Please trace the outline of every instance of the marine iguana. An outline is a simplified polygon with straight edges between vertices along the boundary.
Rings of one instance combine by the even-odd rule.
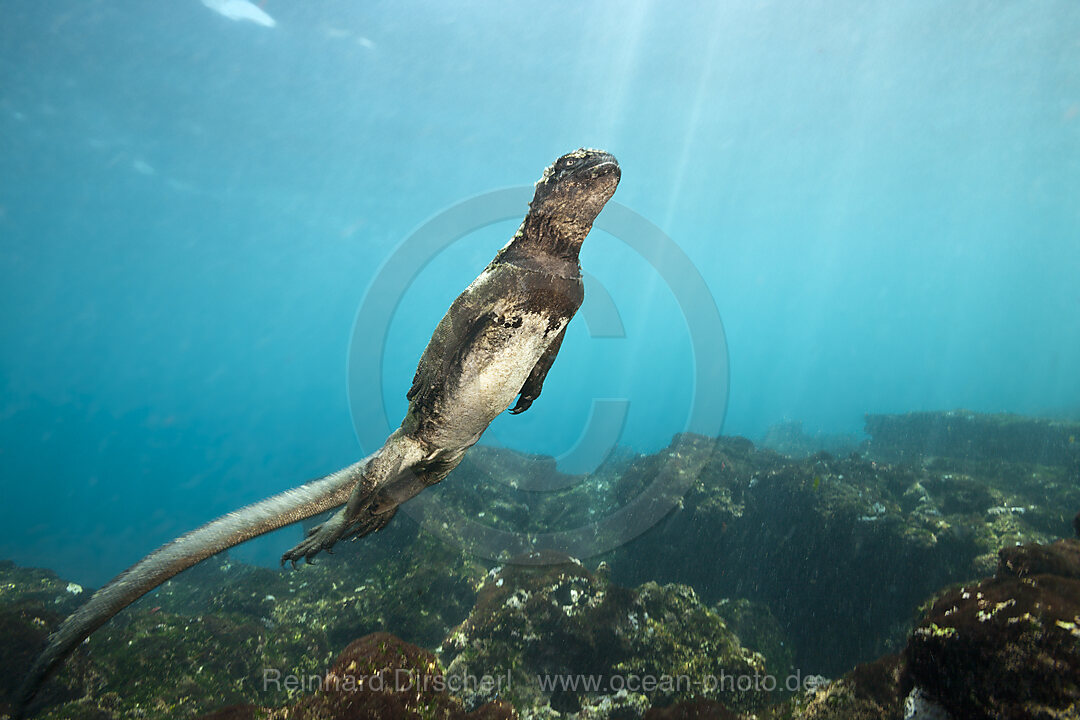
[[[451,306],[435,330],[421,358],[408,396],[409,406],[405,418],[379,451],[335,473],[227,514],[159,548],[109,582],[60,625],[24,680],[14,717],[19,719],[43,682],[85,638],[128,605],[173,576],[207,558],[257,536],[343,505],[328,521],[310,531],[305,540],[284,554],[281,562],[311,559],[345,537],[358,538],[385,527],[401,503],[448,476],[493,420],[517,398],[511,414],[524,413],[537,398],[564,339],[566,326],[582,303],[584,291],[577,254],[596,217],[614,193],[622,174],[615,157],[600,150],[580,149],[560,157],[543,172],[527,214],[515,235]]]

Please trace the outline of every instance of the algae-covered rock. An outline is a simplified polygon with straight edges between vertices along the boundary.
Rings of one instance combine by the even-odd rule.
[[[461,549],[422,532],[407,551],[391,555],[373,564],[368,562],[361,544],[348,546],[335,554],[333,561],[324,561],[286,575],[288,585],[283,595],[277,597],[270,617],[274,622],[294,623],[326,634],[332,646],[342,647],[355,637],[377,631],[386,631],[423,646],[434,647],[464,618],[474,603],[476,589],[487,568],[462,553]],[[354,548],[360,552],[347,553]]]
[[[1026,720],[1080,717],[1080,586],[1080,540],[1067,540],[1048,545],[1030,545],[1002,550],[997,576],[978,583],[949,588],[938,595],[914,630],[903,653],[860,665],[836,681],[764,711],[758,720]]]
[[[582,698],[581,707],[577,714],[577,720],[633,720],[644,716],[650,708],[650,703],[646,695],[640,692],[629,692],[625,690],[619,690],[613,693],[592,697]]]
[[[796,648],[799,663],[805,672],[838,675],[859,660],[875,657],[904,641],[912,615],[924,598],[952,579],[968,576],[977,549],[974,539],[932,513],[913,523],[911,515],[924,499],[903,496],[921,477],[913,469],[883,466],[856,456],[840,459],[823,454],[795,462],[768,451],[756,451],[748,442],[723,439],[716,443],[701,442],[685,458],[696,478],[682,504],[661,524],[614,553],[611,563],[617,580],[630,585],[649,579],[690,584],[710,603],[725,598],[746,598],[766,604]],[[652,470],[644,463],[635,470],[646,476]]]
[[[1080,486],[1064,467],[963,463],[939,459],[925,466],[893,465],[858,455],[837,458],[824,453],[801,459],[785,458],[773,452],[756,450],[748,441],[734,438],[709,439],[683,436],[678,439],[679,453],[641,457],[626,468],[615,490],[630,497],[656,479],[664,463],[693,478],[686,493],[665,520],[609,557],[615,580],[629,586],[649,580],[690,584],[708,602],[741,597],[767,605],[794,647],[797,665],[805,672],[838,676],[856,664],[902,648],[922,602],[943,586],[993,573],[999,549],[1021,543],[1047,542],[1068,532],[1072,509],[1080,505]]]
[[[812,435],[805,433],[802,422],[789,420],[770,426],[760,443],[761,447],[773,450],[788,457],[803,458],[822,452],[838,455],[846,455],[859,450],[864,445],[864,441],[852,435],[837,435],[817,432]]]
[[[511,565],[491,571],[482,586],[472,613],[443,645],[449,675],[465,678],[481,673],[507,674],[509,689],[504,695],[519,708],[547,706],[560,713],[577,713],[620,691],[640,692],[653,703],[700,697],[722,699],[732,707],[748,709],[764,704],[765,696],[710,683],[710,678],[764,675],[764,658],[740,646],[720,616],[701,603],[689,587],[648,583],[634,591],[595,579],[579,562],[568,558],[559,565]],[[467,704],[473,705],[492,698],[492,693],[472,692],[464,695]]]
[[[321,677],[317,692],[292,707],[270,713],[269,720],[289,718],[299,720],[394,720],[406,718],[452,720],[510,720],[516,716],[513,709],[499,702],[486,704],[471,712],[466,712],[459,701],[447,692],[447,679],[436,657],[430,652],[385,633],[375,633],[354,641],[341,654],[327,673]]]
[[[452,482],[441,483],[424,491],[429,506],[437,509],[427,521],[450,528],[443,533],[454,543],[481,556],[494,556],[502,563],[513,556],[537,549],[537,538],[548,533],[578,529],[607,516],[619,509],[621,502],[615,491],[624,467],[638,456],[623,450],[614,451],[596,471],[587,475],[571,475],[557,471],[554,458],[520,453],[504,449],[477,446],[472,449],[454,473]],[[517,544],[500,548],[497,556],[490,555],[494,549],[485,544],[482,536],[456,530],[462,518],[467,518],[478,526],[502,533],[501,538]]]
[[[90,591],[60,578],[50,571],[34,568],[22,568],[4,560],[0,565],[0,713],[13,704],[24,674],[45,644],[48,635],[63,619],[89,596]],[[42,688],[39,699],[39,706],[70,702],[81,697],[85,686],[93,671],[83,656],[78,654],[70,660],[68,671],[63,677],[55,679]]]
[[[904,698],[909,688],[906,684],[903,659],[898,655],[887,655],[873,662],[860,665],[835,682],[824,682],[793,698],[784,705],[772,709],[766,716],[769,720],[783,718],[793,720],[901,720],[905,718],[904,707]]]
[[[999,553],[998,576],[1013,576],[1022,580],[1041,575],[1051,575],[1080,581],[1080,543],[1075,540],[1061,540],[1049,545],[1032,544],[1002,549]]]
[[[45,687],[38,701],[42,718],[65,718],[77,716],[168,718],[188,716],[227,704],[269,706],[284,703],[289,693],[263,681],[266,671],[308,676],[321,673],[333,657],[353,639],[373,631],[392,629],[434,648],[467,613],[475,598],[474,588],[485,571],[453,548],[422,534],[417,536],[413,527],[412,548],[406,553],[384,551],[377,540],[366,544],[367,554],[346,552],[362,546],[346,544],[334,559],[295,572],[249,566],[222,555],[207,561],[163,585],[94,633]],[[0,569],[0,655],[5,667],[26,668],[44,645],[46,635],[90,593],[69,601],[69,584],[44,571],[20,570],[7,564]],[[2,674],[0,702],[14,692],[23,671]]]
[[[235,614],[258,619],[269,627],[298,630],[325,638],[328,649],[341,648],[357,637],[376,631],[386,631],[423,646],[434,647],[465,617],[475,600],[475,590],[487,569],[466,555],[458,548],[418,529],[406,520],[359,543],[340,543],[333,556],[291,571],[251,566],[220,557],[208,560],[166,584],[142,602],[185,614]],[[332,655],[314,658],[315,667],[323,667]]]
[[[37,568],[22,568],[9,561],[0,561],[0,606],[13,607],[35,603],[63,615],[69,614],[86,600],[92,592],[75,583],[64,580],[51,571]]]
[[[740,720],[740,716],[726,708],[723,704],[712,700],[699,699],[680,702],[664,708],[655,707],[648,710],[644,716],[644,720]]]
[[[783,456],[740,439],[683,435],[654,455],[618,454],[590,477],[560,475],[551,459],[478,448],[450,482],[432,490],[449,513],[466,514],[503,530],[521,530],[526,545],[550,531],[580,527],[649,493],[668,513],[644,535],[606,555],[596,577],[565,557],[550,566],[505,565],[493,573],[458,546],[422,532],[404,518],[359,543],[342,543],[333,557],[295,572],[247,566],[222,555],[183,574],[126,610],[79,648],[41,695],[42,718],[185,718],[215,708],[233,718],[300,712],[297,698],[261,683],[267,669],[316,678],[354,638],[382,630],[443,654],[450,678],[487,675],[504,680],[493,688],[464,687],[432,705],[391,705],[411,717],[442,708],[453,716],[495,699],[514,701],[524,718],[641,718],[647,710],[672,718],[745,710],[765,718],[897,718],[905,703],[921,712],[986,713],[1023,717],[1022,690],[1040,681],[1052,692],[1038,701],[1067,714],[1078,660],[1066,641],[1075,636],[1076,544],[1048,542],[1069,533],[1080,498],[1077,467],[996,459],[977,452],[964,457],[920,454],[916,463],[892,464],[873,454]],[[45,571],[23,570],[0,563],[0,663],[25,669],[57,624],[90,593]],[[709,678],[762,676],[767,673],[782,680],[787,673],[842,675],[839,680],[776,708],[762,707],[776,695],[708,684]],[[955,588],[942,593],[900,662],[888,659],[850,669],[856,663],[903,647],[927,597],[957,582],[984,595],[974,600]],[[0,704],[11,696],[21,671],[0,677]],[[374,717],[368,704],[341,708],[347,717]],[[952,693],[967,692],[976,704],[958,704]],[[999,693],[979,672],[1013,689]]]
[[[189,717],[211,707],[257,699],[269,702],[286,698],[259,683],[265,667],[295,667],[314,671],[321,667],[314,659],[327,655],[325,637],[289,628],[270,628],[260,620],[233,613],[183,615],[144,602],[103,626],[62,665],[55,677],[46,683],[32,707],[45,720],[77,718],[166,718]],[[56,628],[65,616],[47,612],[43,615],[28,614],[27,607],[16,610],[0,605],[0,652],[16,654],[18,659],[4,665],[18,670],[2,674],[12,681],[3,689],[10,701],[23,673],[46,642],[47,633]]]
[[[671,676],[677,679],[674,691],[661,688],[647,695],[655,702],[665,703],[672,700],[696,698],[719,699],[732,708],[749,710],[766,704],[770,688],[759,683],[743,686],[742,679],[760,679],[768,675],[764,657],[742,645],[720,616],[703,605],[689,586],[646,584],[633,591],[630,612],[641,621],[630,635],[629,654],[614,664],[615,673],[657,677]],[[685,689],[678,686],[679,680],[686,680]]]
[[[261,708],[247,704],[240,705],[232,705],[210,713],[200,716],[197,720],[259,720],[266,717],[266,712]]]
[[[1022,416],[1011,414],[987,414],[961,410],[941,412],[916,412],[898,415],[866,415],[866,431],[871,437],[871,450],[874,454],[892,461],[917,462],[925,457],[942,456],[958,459],[1003,461],[1014,463],[1053,465],[1075,468],[1080,460],[1080,423]]]
[[[210,615],[186,616],[151,610],[133,613],[126,621],[110,624],[95,633],[88,649],[99,683],[98,687],[87,688],[89,697],[106,699],[111,692],[121,701],[115,704],[126,712],[137,710],[150,716],[183,717],[213,706],[244,701],[256,696],[267,697],[257,683],[267,663],[295,654],[291,648],[281,653],[281,638],[261,624],[236,617]],[[59,708],[59,717],[65,717],[65,708]],[[110,702],[101,709],[114,709]]]
[[[488,703],[471,712],[464,711],[461,701],[449,694],[447,679],[436,657],[430,652],[387,633],[378,632],[351,642],[335,660],[327,672],[309,675],[279,674],[273,676],[270,682],[294,688],[300,695],[298,700],[276,708],[241,705],[229,706],[202,716],[199,720],[370,720],[513,720],[518,716],[508,704],[499,702]]]
[[[957,718],[1005,718],[1078,717],[1080,709],[1080,540],[1065,540],[1050,546],[1030,546],[1004,551],[997,577],[950,590],[940,596],[913,634],[905,652],[908,671],[915,686]]]
[[[764,657],[769,673],[779,678],[787,677],[794,668],[795,656],[783,630],[766,604],[744,599],[723,599],[714,606],[715,612],[724,620],[729,629],[734,632],[743,646],[759,653]]]

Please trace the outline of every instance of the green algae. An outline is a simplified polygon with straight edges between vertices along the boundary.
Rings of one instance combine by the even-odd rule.
[[[491,572],[480,589],[475,609],[443,645],[443,656],[448,659],[448,674],[462,676],[478,673],[509,673],[511,688],[505,697],[520,709],[547,706],[562,712],[575,712],[621,690],[638,690],[618,685],[645,678],[657,678],[656,686],[639,688],[650,702],[667,702],[701,696],[721,698],[736,707],[753,708],[762,702],[758,695],[702,686],[709,676],[765,674],[764,658],[740,645],[721,617],[700,602],[692,589],[684,586],[649,583],[633,590],[595,579],[578,562],[568,559],[564,564],[544,567],[508,566]],[[594,678],[597,684],[594,690],[566,687],[559,678]],[[467,706],[490,699],[490,695],[475,693],[465,696]]]

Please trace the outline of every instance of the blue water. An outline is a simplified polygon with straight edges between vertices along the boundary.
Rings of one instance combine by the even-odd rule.
[[[478,230],[430,261],[400,300],[388,336],[361,350],[382,353],[385,372],[366,387],[346,387],[354,317],[381,265],[412,231],[453,204],[495,189],[531,184],[555,157],[580,145],[602,147],[619,157],[624,175],[615,200],[662,228],[694,263],[721,313],[731,356],[725,433],[760,437],[774,422],[797,418],[811,431],[860,432],[864,413],[953,408],[1076,415],[1080,405],[1080,7],[1072,0],[1039,3],[741,2],[674,7],[666,3],[429,4],[266,1],[277,27],[230,21],[195,0],[162,3],[61,1],[4,4],[0,24],[0,346],[0,555],[97,585],[154,547],[214,516],[351,462],[363,453],[350,414],[350,392],[381,393],[396,424],[418,356],[446,307],[514,232],[513,220]],[[540,400],[526,415],[499,418],[486,439],[511,448],[571,457],[596,398],[625,400],[629,409],[619,442],[638,451],[656,451],[687,426],[695,365],[724,359],[695,356],[682,309],[665,281],[621,240],[597,230],[581,253],[583,266],[618,309],[625,337],[598,337],[576,319]],[[295,530],[239,552],[266,561],[295,539]]]

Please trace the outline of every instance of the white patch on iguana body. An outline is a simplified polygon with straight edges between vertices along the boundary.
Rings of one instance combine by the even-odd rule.
[[[484,352],[474,352],[464,359],[461,369],[461,373],[447,399],[447,406],[454,408],[454,422],[445,424],[440,430],[438,443],[451,447],[464,447],[474,443],[494,418],[507,409],[513,402],[538,361],[566,322],[560,322],[549,330],[550,318],[543,313],[519,313],[512,317],[515,323],[520,320],[518,327],[506,327],[493,322],[481,341],[486,347]]]
[[[441,447],[465,448],[474,444],[492,420],[511,405],[544,352],[566,324],[565,318],[554,322],[546,312],[524,312],[514,302],[499,298],[491,309],[490,326],[485,328],[463,359],[459,377],[454,379],[447,395],[441,404],[454,410],[452,421],[439,423],[437,436],[428,440]],[[471,284],[464,294],[484,293],[484,286],[491,281],[493,270],[487,269]]]

